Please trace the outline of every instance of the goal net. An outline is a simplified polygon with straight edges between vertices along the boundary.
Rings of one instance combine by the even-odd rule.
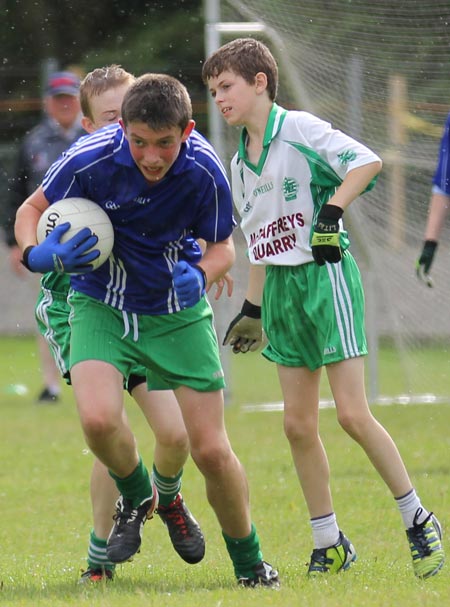
[[[450,69],[449,37],[450,29],[450,3],[437,0],[393,2],[386,0],[244,0],[221,0],[219,22],[213,25],[220,44],[237,37],[252,35],[268,43],[280,66],[280,88],[277,102],[286,107],[310,111],[365,143],[382,157],[385,165],[374,190],[355,201],[345,216],[354,254],[362,271],[366,294],[366,323],[371,353],[368,360],[368,391],[372,401],[420,402],[447,399],[450,389],[447,374],[450,370],[450,236],[448,226],[444,229],[432,270],[434,289],[419,282],[415,274],[415,263],[421,251],[431,189],[431,183],[446,115],[450,109],[449,81]],[[217,142],[227,163],[235,151],[238,132],[223,125]],[[236,301],[240,302],[246,279],[236,265]],[[239,249],[245,245],[237,236]]]

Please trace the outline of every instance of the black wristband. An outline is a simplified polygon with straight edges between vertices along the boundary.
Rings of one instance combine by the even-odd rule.
[[[205,272],[202,267],[198,266],[200,265],[195,265],[194,267],[201,272],[201,273],[203,277],[204,283],[204,287],[206,290],[207,282],[207,277]]]
[[[29,255],[31,251],[34,247],[35,246],[31,245],[27,247],[26,247],[24,251],[23,252],[23,256],[21,262],[27,269],[31,271],[28,262]]]
[[[438,245],[438,242],[434,240],[426,240],[423,247],[423,251],[432,255],[434,255]]]
[[[330,204],[326,204],[321,207],[319,212],[318,219],[325,219],[338,220],[342,217],[343,213],[343,209],[335,205]]]
[[[261,317],[261,306],[258,306],[252,303],[245,299],[241,310],[241,314],[248,317],[255,319],[260,319]]]

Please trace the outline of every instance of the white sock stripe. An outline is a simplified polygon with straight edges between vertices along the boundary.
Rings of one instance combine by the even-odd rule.
[[[90,543],[88,551],[88,558],[91,563],[102,565],[112,565],[112,564],[107,557],[106,552],[106,548],[99,548],[91,544]]]
[[[165,482],[158,479],[154,476],[154,482],[160,494],[166,494],[164,495],[175,494],[180,491],[181,484],[180,480],[172,482]]]

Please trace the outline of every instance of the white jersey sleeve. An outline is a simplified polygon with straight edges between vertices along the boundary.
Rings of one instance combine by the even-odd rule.
[[[328,201],[342,182],[348,172],[355,168],[381,160],[373,151],[342,132],[335,129],[328,123],[307,112],[287,111],[274,104],[266,129],[263,151],[258,166],[252,165],[245,156],[245,130],[238,153],[233,158],[231,164],[232,188],[234,203],[241,217],[240,225],[246,238],[250,262],[257,264],[284,265],[298,265],[313,261],[310,244],[313,220],[321,206]]]

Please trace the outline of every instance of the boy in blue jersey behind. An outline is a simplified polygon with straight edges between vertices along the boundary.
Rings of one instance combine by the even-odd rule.
[[[157,495],[130,430],[123,422],[123,381],[137,363],[146,367],[148,387],[174,389],[188,433],[192,458],[205,478],[207,497],[215,512],[240,586],[278,586],[278,574],[263,558],[258,537],[250,515],[247,481],[242,466],[230,446],[223,418],[223,376],[211,308],[204,294],[209,285],[224,276],[234,261],[232,201],[226,174],[211,145],[195,130],[189,94],[179,81],[167,75],[147,74],[137,79],[124,96],[121,125],[108,127],[81,140],[50,168],[42,184],[22,205],[16,217],[16,238],[23,251],[23,262],[33,273],[63,269],[72,274],[70,302],[72,307],[70,357],[70,371],[82,428],[89,447],[110,471],[120,493],[114,525],[108,540],[107,554],[112,563],[127,561],[139,550],[143,525],[157,507]],[[59,199],[76,195],[96,201],[108,214],[116,231],[112,257],[94,272],[89,264],[99,253],[95,249],[96,237],[87,229],[64,244],[59,241],[68,226],[59,225],[43,243],[36,245],[36,227],[43,210]],[[203,239],[207,244],[203,255],[196,239]]]
[[[438,242],[450,208],[450,113],[447,117],[439,148],[438,161],[432,181],[432,192],[429,204],[429,212],[424,236],[425,238],[420,256],[416,263],[416,273],[419,279],[423,280],[430,288],[434,285],[430,275],[430,269],[433,262],[438,245]]]

